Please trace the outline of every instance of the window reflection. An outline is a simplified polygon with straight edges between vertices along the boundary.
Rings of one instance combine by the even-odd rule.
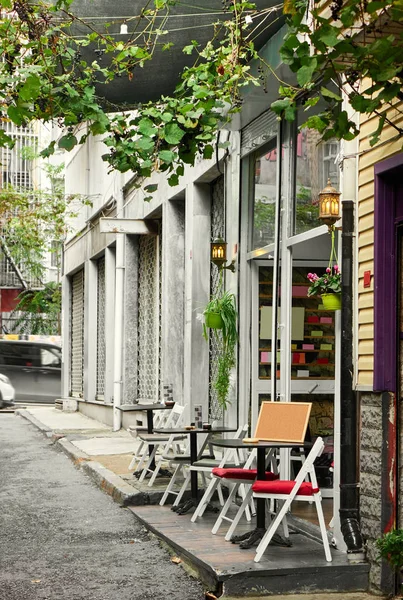
[[[339,151],[339,142],[335,140],[321,142],[321,135],[315,130],[303,129],[297,134],[296,153],[296,178],[295,219],[295,233],[298,234],[309,230],[322,224],[318,218],[318,194],[326,185],[329,178],[332,185],[338,189],[339,185],[339,172],[337,158]]]
[[[277,152],[274,141],[273,145],[255,156],[254,167],[253,198],[253,222],[252,249],[260,248],[274,242],[274,228],[276,189]]]

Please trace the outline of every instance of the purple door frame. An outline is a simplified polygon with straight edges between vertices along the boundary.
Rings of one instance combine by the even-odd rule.
[[[403,188],[403,154],[399,154],[391,158],[376,164],[374,169],[375,183],[374,250],[374,379],[373,386],[375,391],[380,392],[385,391],[396,392],[397,384],[397,348],[398,326],[397,303],[397,225],[403,223],[403,193],[399,193]]]

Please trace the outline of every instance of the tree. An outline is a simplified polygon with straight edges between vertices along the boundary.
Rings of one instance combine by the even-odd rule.
[[[166,172],[169,185],[176,185],[186,165],[193,165],[197,155],[211,158],[217,129],[240,108],[242,87],[261,84],[267,72],[274,73],[270,64],[259,58],[253,43],[256,17],[261,15],[264,20],[275,7],[256,12],[254,4],[245,0],[223,0],[223,6],[228,10],[228,19],[216,23],[212,39],[202,48],[195,39],[183,51],[195,59],[193,65],[184,69],[173,94],[138,106],[106,105],[101,89],[122,77],[135,81],[136,73],[150,62],[157,47],[170,48],[173,41],[161,38],[167,33],[157,25],[168,17],[175,0],[153,0],[132,19],[147,23],[124,41],[106,33],[98,33],[92,24],[74,14],[73,0],[55,0],[54,4],[30,0],[0,0],[5,17],[0,22],[0,50],[5,59],[0,65],[0,118],[10,119],[19,126],[34,120],[57,120],[63,132],[57,144],[68,151],[85,141],[89,135],[102,135],[109,150],[103,157],[113,170],[135,172],[138,187],[155,170]],[[299,104],[306,110],[313,109],[321,99],[326,102],[326,110],[308,117],[304,126],[318,130],[324,138],[352,139],[359,130],[342,107],[342,94],[329,89],[328,83],[332,81],[345,93],[353,108],[360,113],[378,115],[379,123],[370,143],[376,143],[385,124],[391,125],[400,137],[402,130],[387,113],[401,98],[403,43],[401,35],[390,33],[389,27],[402,21],[403,1],[365,0],[333,0],[330,17],[322,14],[322,0],[315,0],[312,10],[307,0],[288,0],[283,4],[289,27],[280,54],[296,77],[295,85],[280,84],[280,98],[271,106],[280,116],[293,121]],[[83,53],[92,44],[99,56],[108,60],[84,60]],[[253,58],[261,61],[257,78],[250,73],[249,64]],[[146,200],[150,198],[157,185],[144,185]],[[13,143],[4,131],[0,131],[0,145]],[[57,142],[53,141],[41,154],[48,157],[55,149]],[[369,81],[363,88],[363,77]]]
[[[272,104],[272,109],[289,120],[294,120],[298,104],[308,111],[321,100],[325,101],[326,109],[319,113],[308,117],[306,123],[300,126],[318,130],[325,141],[332,138],[351,140],[358,134],[357,125],[341,106],[344,94],[353,109],[360,114],[378,116],[378,125],[370,137],[370,144],[374,146],[378,142],[385,124],[389,124],[400,138],[403,130],[389,112],[392,107],[400,118],[402,111],[399,105],[403,97],[401,90],[403,82],[403,38],[400,32],[403,15],[403,4],[401,0],[390,1],[378,0],[334,0],[330,6],[330,15],[325,11],[321,0],[315,0],[313,5],[306,0],[287,0],[284,6],[289,28],[280,51],[282,59],[296,75],[297,84],[293,86],[280,86],[281,99]],[[327,86],[333,81],[340,90],[340,94],[329,90]]]

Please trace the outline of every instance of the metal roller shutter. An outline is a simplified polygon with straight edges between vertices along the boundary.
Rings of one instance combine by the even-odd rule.
[[[96,391],[96,396],[97,400],[103,400],[105,391],[105,358],[106,354],[105,339],[105,260],[104,256],[97,261],[97,368]]]
[[[83,398],[83,389],[84,331],[84,270],[82,269],[72,276],[71,299],[71,342],[70,346],[71,354],[71,363],[70,396]]]

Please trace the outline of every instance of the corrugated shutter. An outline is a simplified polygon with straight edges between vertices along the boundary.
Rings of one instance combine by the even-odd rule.
[[[159,279],[159,263],[158,240],[157,236],[144,235],[139,237],[139,267],[138,308],[138,397],[151,399],[157,401],[159,397],[159,372],[160,368],[159,361],[159,340],[160,334],[159,329],[160,313],[159,306],[160,302]]]
[[[105,358],[106,354],[105,339],[105,263],[105,257],[101,257],[97,262],[97,344],[97,368],[96,391],[96,398],[99,400],[103,400],[105,391]]]
[[[267,111],[255,119],[242,130],[241,135],[241,158],[252,152],[259,147],[263,145],[271,139],[277,136],[278,130],[278,123],[277,116],[271,111]]]
[[[83,380],[84,340],[84,270],[82,269],[75,274],[72,278],[71,297],[71,342],[70,346],[71,354],[71,366],[70,395],[76,397],[83,397]]]

